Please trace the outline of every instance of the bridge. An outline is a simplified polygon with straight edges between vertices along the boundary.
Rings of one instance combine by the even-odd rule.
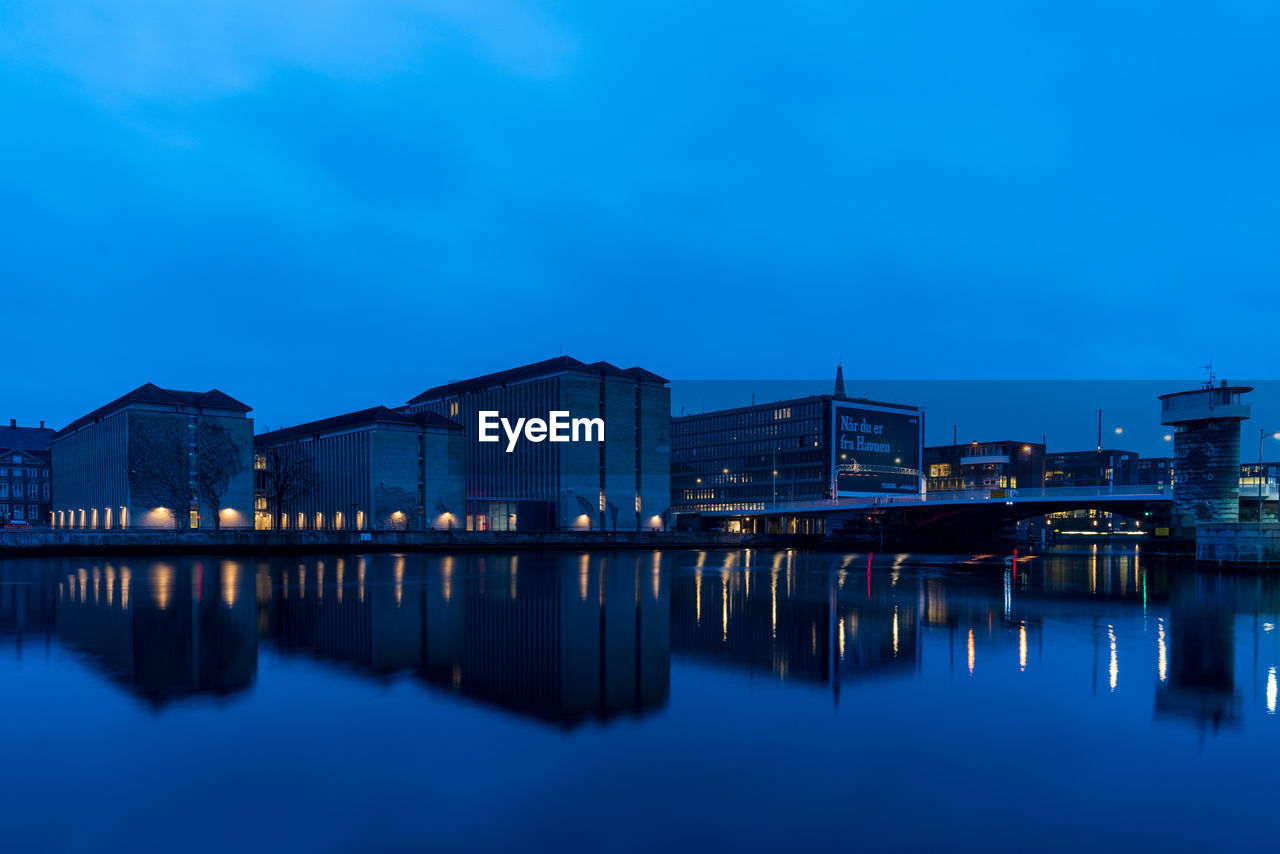
[[[1166,485],[1112,485],[1097,487],[1049,487],[944,491],[916,494],[736,505],[700,513],[704,525],[715,526],[736,522],[733,526],[750,533],[825,533],[866,530],[952,539],[958,534],[985,535],[1022,520],[1067,511],[1094,510],[1142,520],[1151,527],[1168,524],[1172,502],[1172,488]],[[1242,493],[1241,501],[1257,500]]]

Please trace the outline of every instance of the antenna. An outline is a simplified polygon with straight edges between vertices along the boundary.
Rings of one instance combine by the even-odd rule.
[[[1202,369],[1208,371],[1208,380],[1204,387],[1208,388],[1213,386],[1215,379],[1215,375],[1213,369],[1212,362],[1211,359],[1207,365],[1199,366]]]

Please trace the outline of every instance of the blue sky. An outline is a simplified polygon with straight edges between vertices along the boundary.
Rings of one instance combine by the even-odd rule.
[[[827,379],[840,358],[849,378],[1194,378],[1208,358],[1231,380],[1277,375],[1280,187],[1280,68],[1273,59],[1280,9],[1274,3],[1078,3],[1056,8],[1016,2],[724,4],[345,0],[8,2],[0,5],[0,264],[7,347],[3,416],[62,423],[143,382],[198,389],[217,386],[254,406],[260,423],[278,426],[374,403],[397,403],[434,384],[564,353],[649,368],[676,379]]]

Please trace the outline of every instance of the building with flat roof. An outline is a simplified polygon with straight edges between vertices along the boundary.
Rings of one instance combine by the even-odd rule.
[[[253,524],[252,423],[250,407],[220,391],[196,392],[164,389],[148,383],[70,423],[51,437],[52,521],[55,527],[86,529],[143,528],[249,528]]]
[[[1139,484],[1139,454],[1133,451],[1110,449],[1093,449],[1081,451],[1049,453],[1046,458],[1046,466],[1044,483],[1045,487],[1091,487],[1133,485]]]
[[[410,415],[379,406],[262,434],[255,437],[255,527],[259,529],[365,530],[370,529],[413,530],[462,528],[465,508],[464,453],[462,426],[429,410]]]
[[[565,356],[433,388],[414,397],[399,411],[412,415],[429,411],[463,425],[467,530],[656,530],[664,528],[670,512],[670,392],[666,379],[639,367],[623,369],[603,361],[587,363]]]
[[[15,419],[10,419],[8,427],[0,427],[0,525],[12,521],[23,522],[36,527],[49,525],[50,520],[51,482],[50,445],[54,432],[41,422],[39,427],[19,427]]]
[[[1000,488],[1010,489],[1040,487],[1044,485],[1045,471],[1045,447],[1043,443],[1008,440],[986,441],[928,447],[924,450],[928,492]]]
[[[672,508],[679,514],[718,511],[763,512],[776,503],[888,494],[918,494],[923,490],[922,463],[923,412],[917,407],[846,397],[839,374],[836,393],[810,396],[672,418]]]

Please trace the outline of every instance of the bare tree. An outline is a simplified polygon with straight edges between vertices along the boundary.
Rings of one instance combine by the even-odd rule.
[[[448,530],[452,531],[453,521],[453,516],[448,505],[442,497],[438,497],[435,507],[437,516],[444,516],[447,524]]]
[[[384,483],[380,483],[375,490],[375,519],[378,524],[384,524],[390,530],[408,530],[417,528],[417,524],[412,522],[406,508],[411,511],[418,507],[416,495],[408,490],[398,487],[387,487]]]
[[[262,458],[262,491],[272,518],[272,527],[278,527],[290,507],[311,497],[317,487],[318,481],[309,447],[294,443],[268,446],[257,451]]]
[[[172,416],[133,414],[129,423],[130,491],[149,506],[167,509],[172,515],[174,527],[180,529],[188,518],[193,491],[190,452],[191,432],[186,419]]]
[[[244,469],[242,450],[225,427],[216,421],[202,417],[196,429],[197,439],[196,489],[200,500],[209,508],[213,516],[215,529],[220,529],[221,519],[220,510],[223,498],[233,478]]]

